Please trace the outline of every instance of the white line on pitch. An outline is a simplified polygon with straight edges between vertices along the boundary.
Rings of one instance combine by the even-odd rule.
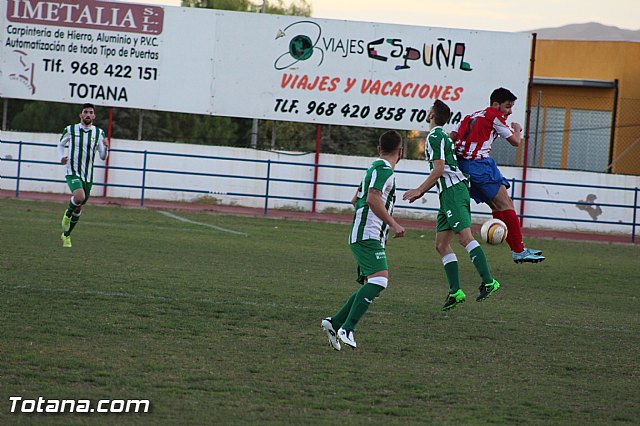
[[[248,237],[248,234],[246,233],[236,231],[220,227],[214,225],[201,222],[194,221],[174,214],[169,212],[163,211],[159,211],[159,213],[177,220],[192,224],[199,225],[212,228],[219,231],[243,236]]]

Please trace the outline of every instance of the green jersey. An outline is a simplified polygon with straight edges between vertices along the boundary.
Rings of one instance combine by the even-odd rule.
[[[454,146],[453,142],[445,132],[441,126],[432,129],[429,133],[425,150],[426,158],[429,162],[431,172],[434,168],[433,164],[434,160],[444,160],[445,164],[442,177],[438,180],[437,185],[438,194],[441,194],[443,190],[461,182],[468,182],[467,178],[458,167]]]
[[[367,240],[378,240],[384,247],[389,231],[389,225],[385,223],[371,211],[367,202],[367,198],[370,188],[374,188],[382,193],[382,201],[387,211],[392,214],[395,201],[395,189],[396,191],[394,172],[389,162],[382,159],[376,159],[369,168],[361,182],[358,190],[354,216],[350,234],[349,241],[351,243]]]
[[[65,147],[69,146],[68,160],[66,166],[66,175],[75,175],[85,182],[89,183],[93,183],[93,168],[96,150],[98,150],[102,160],[106,159],[107,154],[107,150],[104,144],[104,131],[94,126],[86,127],[80,123],[77,124],[69,125],[63,130],[58,147],[60,158],[64,157]]]

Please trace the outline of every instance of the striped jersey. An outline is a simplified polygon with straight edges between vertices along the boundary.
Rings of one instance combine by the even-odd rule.
[[[380,190],[383,203],[387,211],[392,214],[395,201],[395,191],[396,189],[394,171],[389,162],[383,159],[378,159],[371,164],[359,186],[355,207],[355,211],[349,239],[349,243],[353,243],[371,239],[380,241],[384,248],[389,230],[389,225],[376,216],[367,203],[367,198],[370,188]]]
[[[76,124],[70,125],[63,130],[58,147],[60,158],[65,156],[65,147],[69,146],[68,159],[66,166],[66,175],[75,175],[85,182],[89,183],[93,183],[93,168],[96,150],[98,150],[101,159],[105,160],[107,155],[107,150],[104,144],[104,131],[94,126],[86,127],[80,123]]]
[[[507,124],[504,116],[497,108],[489,107],[465,117],[460,124],[457,131],[458,137],[456,144],[456,153],[458,157],[473,160],[489,157],[493,142],[500,136],[506,139],[515,133]]]
[[[467,178],[458,167],[457,160],[454,150],[454,145],[452,141],[440,125],[430,131],[428,137],[425,152],[428,163],[432,172],[434,168],[433,160],[445,160],[443,175],[437,180],[437,186],[438,194],[441,194],[443,190],[461,182],[467,182]]]

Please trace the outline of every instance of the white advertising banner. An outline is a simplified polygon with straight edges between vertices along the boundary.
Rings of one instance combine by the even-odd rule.
[[[435,99],[441,99],[452,108],[452,123],[458,122],[463,115],[488,106],[490,92],[496,87],[507,87],[519,97],[512,119],[523,122],[530,56],[531,35],[372,23],[157,6],[90,0],[11,0],[1,2],[0,93],[2,97],[77,103],[92,102],[99,105],[252,118],[403,129],[426,129],[426,112]]]

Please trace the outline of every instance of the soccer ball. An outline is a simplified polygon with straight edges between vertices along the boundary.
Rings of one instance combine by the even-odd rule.
[[[502,243],[507,238],[508,230],[506,225],[503,221],[494,218],[487,221],[482,225],[480,233],[481,233],[481,238],[487,243],[493,245],[497,245]]]

